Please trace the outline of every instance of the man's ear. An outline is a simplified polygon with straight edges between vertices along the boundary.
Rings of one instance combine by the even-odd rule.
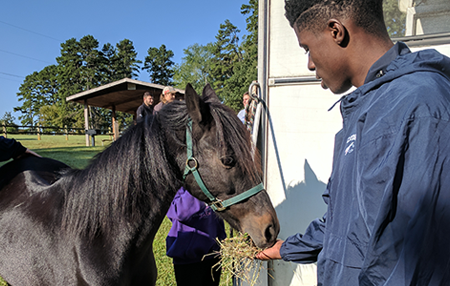
[[[349,37],[348,32],[348,31],[341,21],[334,19],[330,19],[327,24],[328,31],[335,42],[338,45],[343,47],[347,46]]]

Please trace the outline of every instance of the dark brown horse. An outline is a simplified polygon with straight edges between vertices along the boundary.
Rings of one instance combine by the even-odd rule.
[[[0,169],[0,275],[12,285],[154,285],[157,275],[152,249],[153,239],[163,219],[176,192],[182,185],[200,200],[210,202],[190,172],[183,178],[186,163],[195,164],[205,186],[214,197],[226,201],[260,184],[260,172],[252,158],[249,134],[233,112],[222,105],[212,89],[207,85],[200,98],[189,84],[186,89],[186,100],[173,102],[162,109],[158,115],[146,117],[144,121],[132,127],[119,139],[103,152],[98,154],[85,170],[74,170],[60,162],[45,158],[29,157],[11,162]],[[230,206],[217,213],[226,220],[236,229],[248,233],[258,247],[269,247],[275,242],[279,229],[279,223],[267,193],[263,190]],[[192,137],[192,155],[195,159],[187,160],[187,150],[186,137]],[[191,129],[185,130],[192,123]]]

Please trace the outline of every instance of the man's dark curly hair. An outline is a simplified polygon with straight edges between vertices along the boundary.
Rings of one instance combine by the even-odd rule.
[[[382,4],[383,0],[285,0],[285,15],[292,28],[295,24],[300,29],[306,29],[317,32],[321,29],[325,28],[328,20],[332,18],[340,19],[351,18],[355,24],[365,29],[367,32],[380,35],[386,31],[384,21]]]

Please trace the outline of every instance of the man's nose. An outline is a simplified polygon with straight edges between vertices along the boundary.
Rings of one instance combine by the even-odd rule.
[[[308,69],[311,71],[315,71],[315,65],[311,58],[309,52],[308,55]]]

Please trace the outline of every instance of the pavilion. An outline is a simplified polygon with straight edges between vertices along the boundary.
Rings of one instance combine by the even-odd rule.
[[[84,111],[86,135],[86,146],[89,146],[89,135],[87,131],[89,130],[89,125],[88,106],[92,106],[104,108],[112,110],[112,127],[114,140],[117,140],[119,136],[119,132],[116,117],[116,111],[119,111],[131,114],[135,117],[137,108],[143,103],[143,94],[145,91],[149,91],[155,99],[155,105],[158,101],[163,89],[166,86],[141,81],[128,78],[125,78],[120,80],[95,88],[72,95],[66,98],[67,101],[73,101],[84,105]],[[177,93],[177,96],[184,96],[184,90],[176,89]]]

